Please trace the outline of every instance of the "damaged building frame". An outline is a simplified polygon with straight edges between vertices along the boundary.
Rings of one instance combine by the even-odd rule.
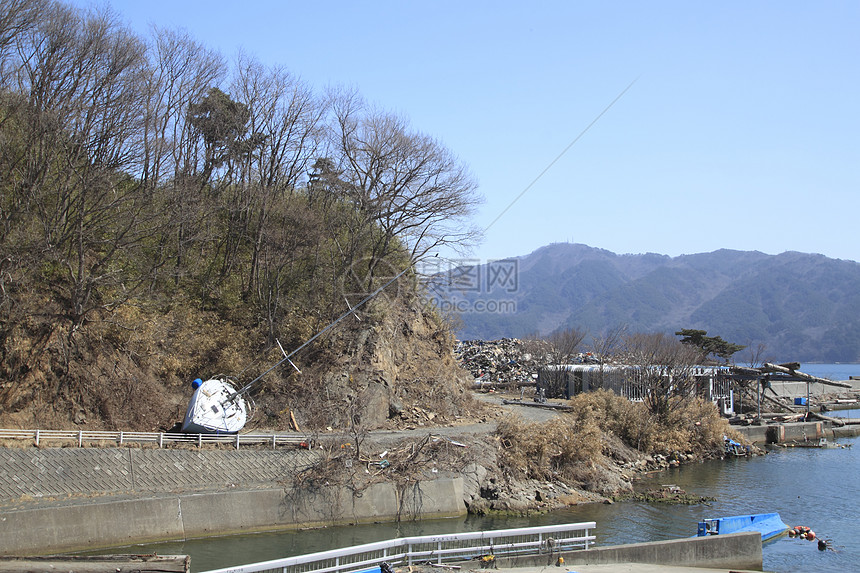
[[[628,365],[569,364],[571,365],[548,365],[537,370],[537,388],[548,398],[560,398],[569,399],[578,394],[602,388],[609,390],[632,401],[643,401],[647,390],[642,381],[642,366]],[[729,367],[715,366],[696,366],[684,374],[694,376],[696,394],[717,404],[723,414],[730,414],[734,408],[733,376]]]

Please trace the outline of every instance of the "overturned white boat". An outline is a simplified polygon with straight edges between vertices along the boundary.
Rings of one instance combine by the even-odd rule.
[[[182,432],[204,434],[219,433],[236,434],[243,428],[247,420],[247,406],[246,402],[233,386],[224,378],[214,378],[204,381],[198,378],[191,384],[194,389],[181,429]]]
[[[408,267],[371,293],[339,317],[293,351],[287,354],[278,342],[283,358],[249,383],[237,389],[232,385],[227,377],[216,376],[205,381],[198,378],[191,384],[194,389],[181,429],[183,433],[206,434],[235,434],[242,430],[248,418],[248,406],[244,397],[257,382],[284,362],[288,362],[300,373],[299,368],[289,359],[351,314],[358,308],[374,297],[408,271]]]

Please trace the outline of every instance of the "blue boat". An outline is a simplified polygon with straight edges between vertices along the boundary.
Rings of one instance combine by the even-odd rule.
[[[757,531],[761,533],[761,537],[763,542],[786,532],[789,528],[781,519],[778,513],[767,513],[765,514],[756,514],[707,519],[698,523],[697,536],[715,535],[742,532]]]

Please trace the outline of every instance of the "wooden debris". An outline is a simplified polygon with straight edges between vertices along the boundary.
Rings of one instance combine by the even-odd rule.
[[[190,569],[190,557],[183,555],[176,556],[151,554],[153,555],[115,555],[93,556],[61,556],[39,557],[0,557],[0,573],[10,573],[52,571],[59,571],[71,573],[115,573],[119,572],[152,573],[188,573]]]
[[[805,381],[812,382],[839,387],[853,389],[853,386],[847,383],[834,381],[806,374],[795,369],[788,368],[784,365],[776,365],[768,363],[765,363],[761,369],[764,372],[776,372],[791,375]],[[796,365],[799,369],[800,363],[790,363],[791,367]]]

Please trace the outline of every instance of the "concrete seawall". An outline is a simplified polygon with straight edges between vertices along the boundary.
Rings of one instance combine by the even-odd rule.
[[[373,484],[356,496],[339,487],[327,487],[308,490],[265,489],[246,491],[210,492],[69,503],[28,509],[17,509],[0,513],[0,555],[41,555],[85,549],[93,549],[140,543],[185,539],[208,536],[337,524],[458,516],[465,514],[462,478],[441,478],[436,480],[413,483],[401,489],[390,483]]]
[[[284,487],[299,470],[315,463],[319,454],[306,450],[170,450],[127,448],[27,448],[0,448],[0,555],[41,555],[67,551],[237,533],[375,521],[457,516],[466,514],[462,477],[448,475],[400,486],[389,482],[373,484],[359,491],[311,483],[302,490]]]
[[[757,531],[731,534],[602,547],[592,547],[586,551],[562,552],[565,568],[588,565],[609,565],[633,563],[716,569],[740,569],[762,571],[763,561],[761,536]],[[555,565],[559,554],[548,555],[542,555],[497,559],[497,566],[501,569],[508,568],[539,567]]]

